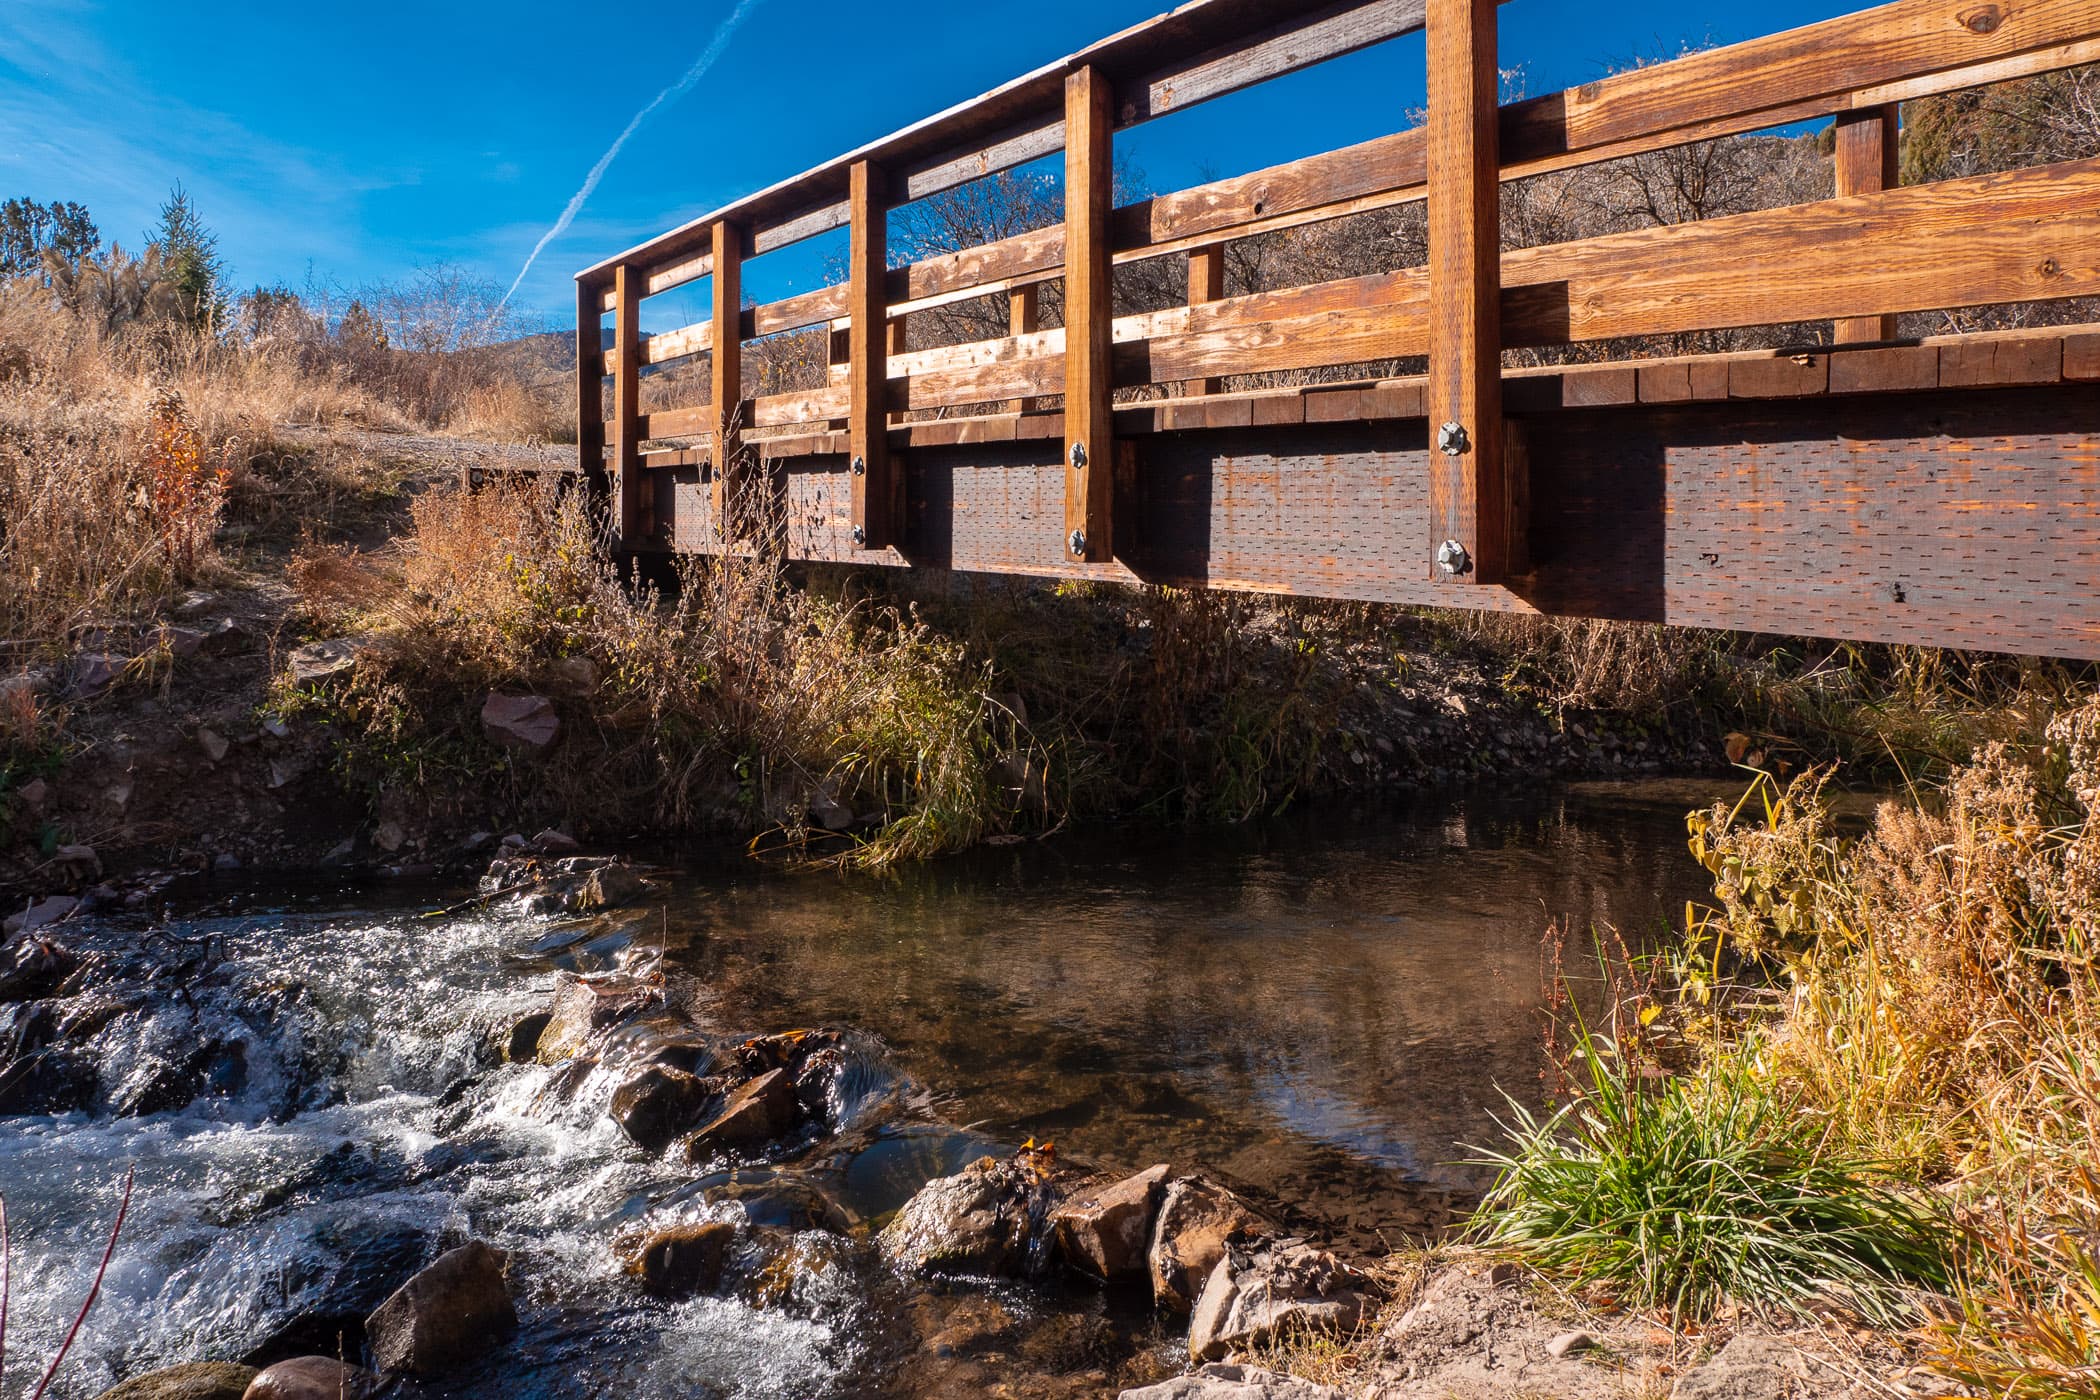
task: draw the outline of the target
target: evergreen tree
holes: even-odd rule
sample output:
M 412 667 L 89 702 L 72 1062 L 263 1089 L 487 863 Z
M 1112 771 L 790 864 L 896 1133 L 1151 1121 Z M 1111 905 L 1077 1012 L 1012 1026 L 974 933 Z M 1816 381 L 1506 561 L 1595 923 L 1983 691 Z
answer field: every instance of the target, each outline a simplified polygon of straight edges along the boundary
M 225 321 L 224 268 L 217 254 L 217 237 L 203 225 L 186 190 L 178 182 L 161 210 L 161 223 L 153 243 L 159 250 L 169 277 L 183 301 L 183 318 L 196 327 L 216 327 Z
M 0 278 L 42 274 L 47 251 L 73 266 L 94 255 L 101 247 L 100 234 L 84 206 L 71 201 L 43 205 L 23 196 L 0 203 Z

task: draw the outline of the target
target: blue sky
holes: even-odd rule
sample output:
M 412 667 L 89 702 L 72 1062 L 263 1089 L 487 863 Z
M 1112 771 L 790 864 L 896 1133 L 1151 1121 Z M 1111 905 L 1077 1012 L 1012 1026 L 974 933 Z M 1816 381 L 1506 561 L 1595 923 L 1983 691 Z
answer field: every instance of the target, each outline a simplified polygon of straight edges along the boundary
M 692 66 L 733 8 L 733 0 L 646 7 L 560 4 L 311 0 L 304 4 L 150 0 L 0 0 L 0 194 L 86 202 L 106 236 L 135 247 L 173 181 L 187 185 L 240 286 L 321 278 L 346 285 L 401 276 L 426 263 L 452 261 L 506 285 L 635 112 Z M 655 233 L 976 93 L 1165 8 L 1165 0 L 1068 0 L 1022 7 L 978 0 L 758 0 L 695 89 L 655 110 L 519 289 L 519 307 L 556 325 L 571 317 L 573 271 Z M 1117 142 L 1156 191 L 1241 172 L 1400 128 L 1423 97 L 1419 35 L 1124 134 Z M 1555 0 L 1515 0 L 1503 8 L 1502 57 L 1536 94 L 1586 81 L 1636 56 L 1751 37 L 1861 8 L 1861 0 L 1629 0 L 1610 6 Z M 747 273 L 747 292 L 767 298 L 818 283 L 822 259 L 816 249 L 758 260 Z

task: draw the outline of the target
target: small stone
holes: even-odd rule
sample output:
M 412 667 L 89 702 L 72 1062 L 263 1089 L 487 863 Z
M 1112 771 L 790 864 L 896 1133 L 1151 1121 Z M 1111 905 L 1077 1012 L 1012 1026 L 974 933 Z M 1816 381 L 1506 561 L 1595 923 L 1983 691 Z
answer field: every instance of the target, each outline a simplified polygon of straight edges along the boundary
M 16 789 L 16 796 L 32 816 L 42 815 L 49 797 L 49 785 L 44 779 L 38 778 L 23 784 Z
M 536 1059 L 538 1044 L 551 1019 L 551 1012 L 538 1012 L 521 1017 L 510 1029 L 505 1042 L 505 1060 L 510 1063 L 531 1063 Z
M 372 844 L 379 849 L 391 853 L 398 851 L 407 840 L 407 835 L 401 823 L 390 819 L 379 824 L 372 834 Z
M 342 638 L 308 644 L 292 651 L 288 659 L 292 679 L 298 684 L 316 684 L 343 676 L 354 670 L 361 656 L 369 647 L 369 641 L 363 638 Z
M 100 695 L 114 684 L 126 664 L 124 658 L 105 652 L 84 652 L 73 659 L 68 671 L 67 692 L 77 698 L 87 699 Z
M 238 856 L 230 852 L 221 852 L 214 857 L 213 864 L 213 870 L 218 873 L 230 873 L 238 871 L 242 868 L 242 862 Z
M 281 740 L 290 738 L 293 729 L 286 720 L 272 715 L 264 720 L 261 727 L 263 732 L 270 737 Z
M 581 849 L 581 843 L 565 832 L 551 828 L 543 831 L 533 838 L 529 844 L 541 854 L 573 853 Z
M 365 1400 L 379 1394 L 386 1384 L 383 1378 L 373 1373 L 331 1358 L 317 1356 L 305 1356 L 278 1362 L 258 1373 L 250 1384 L 242 1400 Z
M 1221 1360 L 1228 1352 L 1249 1350 L 1285 1334 L 1337 1333 L 1355 1328 L 1370 1311 L 1371 1279 L 1329 1254 L 1300 1242 L 1282 1241 L 1258 1253 L 1242 1264 L 1230 1249 L 1213 1272 L 1195 1306 L 1187 1340 L 1192 1361 Z
M 186 659 L 199 654 L 205 639 L 205 634 L 195 629 L 171 625 L 164 625 L 157 630 L 156 639 L 169 655 L 177 659 Z
M 496 841 L 492 833 L 481 831 L 471 834 L 461 842 L 458 848 L 461 853 L 472 854 L 486 849 Z
M 254 639 L 248 628 L 238 620 L 230 617 L 221 619 L 204 632 L 201 649 L 207 656 L 222 657 L 244 653 L 253 647 Z
M 570 908 L 580 913 L 618 908 L 635 901 L 648 892 L 648 884 L 623 864 L 614 863 L 591 871 L 566 901 Z
M 793 1127 L 800 1109 L 791 1077 L 785 1069 L 775 1069 L 755 1077 L 733 1092 L 723 1110 L 688 1141 L 687 1160 L 699 1163 L 727 1149 L 748 1149 L 772 1141 Z
M 325 868 L 334 868 L 348 863 L 355 854 L 356 844 L 354 838 L 346 838 L 329 849 L 320 859 L 320 864 Z
M 1122 1391 L 1117 1400 L 1346 1400 L 1343 1392 L 1327 1386 L 1245 1365 L 1214 1363 L 1161 1384 Z
M 645 1238 L 627 1261 L 628 1271 L 640 1277 L 644 1291 L 658 1297 L 684 1297 L 713 1290 L 720 1283 L 726 1251 L 735 1234 L 734 1227 L 726 1222 L 705 1222 L 658 1230 Z
M 1557 1359 L 1587 1351 L 1597 1346 L 1597 1339 L 1586 1331 L 1572 1330 L 1558 1334 L 1546 1343 L 1546 1351 Z
M 409 1280 L 368 1317 L 365 1330 L 372 1358 L 381 1371 L 426 1376 L 441 1373 L 483 1352 L 516 1327 L 517 1317 L 506 1280 L 507 1254 L 478 1240 L 446 1253 Z
M 514 752 L 537 753 L 546 750 L 559 735 L 560 721 L 551 702 L 543 697 L 532 695 L 507 695 L 492 691 L 487 697 L 480 714 L 485 734 L 495 743 Z
M 1265 1223 L 1226 1188 L 1199 1176 L 1168 1182 L 1161 1199 L 1148 1257 L 1156 1304 L 1169 1312 L 1186 1315 L 1192 1307 L 1231 1242 L 1250 1240 L 1265 1228 Z
M 554 689 L 559 693 L 574 697 L 588 696 L 597 688 L 600 674 L 596 663 L 588 657 L 573 656 L 560 659 L 550 668 Z
M 58 846 L 53 855 L 53 860 L 75 877 L 81 879 L 98 878 L 102 872 L 102 864 L 94 847 L 82 843 Z
M 135 790 L 132 778 L 127 774 L 118 777 L 105 787 L 102 795 L 106 805 L 120 812 L 127 808 Z
M 273 790 L 281 789 L 290 785 L 304 775 L 309 765 L 300 759 L 289 757 L 273 757 L 269 763 L 269 777 L 268 786 Z
M 252 1367 L 225 1362 L 190 1362 L 166 1367 L 133 1377 L 101 1393 L 95 1400 L 241 1400 L 257 1373 Z
M 200 727 L 196 734 L 197 742 L 210 762 L 215 764 L 223 761 L 230 748 L 229 740 L 214 730 L 207 727 Z

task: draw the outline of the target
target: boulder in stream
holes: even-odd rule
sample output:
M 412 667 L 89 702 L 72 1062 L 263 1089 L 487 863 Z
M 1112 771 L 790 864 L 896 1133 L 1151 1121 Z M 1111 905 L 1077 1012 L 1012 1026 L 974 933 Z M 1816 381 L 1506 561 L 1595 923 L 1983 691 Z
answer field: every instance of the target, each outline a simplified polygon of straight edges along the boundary
M 898 1267 L 922 1275 L 980 1275 L 1017 1277 L 1031 1272 L 1035 1262 L 1034 1244 L 1046 1237 L 1048 1218 L 1062 1196 L 1052 1168 L 1041 1164 L 1031 1153 L 1013 1158 L 983 1157 L 955 1175 L 930 1181 L 909 1200 L 879 1238 L 884 1254 Z
M 1335 1333 L 1355 1328 L 1375 1307 L 1375 1285 L 1367 1275 L 1301 1240 L 1283 1240 L 1250 1255 L 1231 1247 L 1216 1266 L 1194 1308 L 1188 1339 L 1190 1359 L 1200 1362 L 1221 1359 L 1229 1352 L 1253 1349 L 1284 1334 Z
M 666 1065 L 654 1064 L 641 1067 L 613 1090 L 610 1106 L 611 1116 L 629 1138 L 648 1153 L 657 1154 L 693 1126 L 714 1096 L 714 1089 L 702 1078 Z
M 772 1070 L 751 1079 L 733 1091 L 721 1112 L 692 1136 L 687 1145 L 687 1160 L 702 1163 L 727 1150 L 750 1150 L 782 1136 L 796 1124 L 799 1108 L 792 1080 L 786 1070 Z
M 81 965 L 80 957 L 65 946 L 45 938 L 24 936 L 0 951 L 0 1003 L 30 1000 L 49 995 Z M 23 926 L 18 921 L 39 918 L 35 928 L 71 912 L 79 902 L 69 897 L 53 897 L 8 920 L 10 935 Z
M 1156 1305 L 1175 1314 L 1188 1314 L 1231 1243 L 1250 1239 L 1266 1230 L 1266 1223 L 1229 1190 L 1203 1177 L 1185 1177 L 1166 1183 L 1153 1230 L 1148 1259 Z
M 478 1355 L 516 1327 L 517 1317 L 506 1279 L 507 1254 L 478 1240 L 446 1253 L 407 1282 L 366 1318 L 366 1333 L 372 1359 L 383 1371 L 424 1376 L 440 1373 Z
M 1128 1179 L 1076 1193 L 1049 1216 L 1057 1251 L 1067 1265 L 1099 1280 L 1146 1274 L 1154 1221 L 1170 1168 L 1162 1163 Z
M 586 979 L 565 974 L 550 1010 L 550 1018 L 537 1043 L 536 1056 L 541 1064 L 555 1064 L 579 1055 L 595 1034 L 654 1004 L 659 995 L 655 988 L 631 978 Z
M 99 1075 L 93 1055 L 81 1050 L 52 1045 L 0 1062 L 0 1116 L 62 1114 L 87 1107 L 97 1092 Z
M 162 1368 L 128 1379 L 102 1392 L 95 1400 L 242 1400 L 256 1372 L 253 1368 L 237 1364 L 218 1362 L 189 1362 Z
M 727 1250 L 735 1235 L 735 1227 L 725 1222 L 711 1221 L 670 1227 L 652 1232 L 641 1240 L 625 1261 L 629 1272 L 639 1277 L 645 1291 L 657 1297 L 684 1297 L 713 1290 L 720 1282 Z
M 332 1358 L 317 1356 L 305 1356 L 278 1362 L 257 1373 L 246 1390 L 243 1400 L 367 1400 L 380 1394 L 388 1386 L 383 1377 Z

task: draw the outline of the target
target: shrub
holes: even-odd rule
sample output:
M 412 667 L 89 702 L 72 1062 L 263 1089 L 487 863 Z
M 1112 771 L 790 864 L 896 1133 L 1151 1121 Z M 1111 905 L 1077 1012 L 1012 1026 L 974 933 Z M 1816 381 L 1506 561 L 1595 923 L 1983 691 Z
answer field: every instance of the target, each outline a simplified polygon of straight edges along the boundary
M 1947 1271 L 1936 1237 L 1945 1227 L 1932 1211 L 1889 1187 L 1873 1165 L 1846 1156 L 1796 1104 L 1773 1095 L 1742 1061 L 1723 1055 L 1695 1074 L 1649 1081 L 1645 1065 L 1611 1039 L 1579 1026 L 1574 1050 L 1582 1067 L 1581 1093 L 1544 1121 L 1512 1101 L 1511 1148 L 1484 1157 L 1501 1171 L 1475 1222 L 1481 1241 L 1638 1307 L 1666 1309 L 1675 1321 L 1701 1320 L 1731 1300 L 1801 1315 L 1820 1303 L 1837 1303 L 1880 1322 L 1904 1317 L 1906 1288 L 1943 1286 Z

